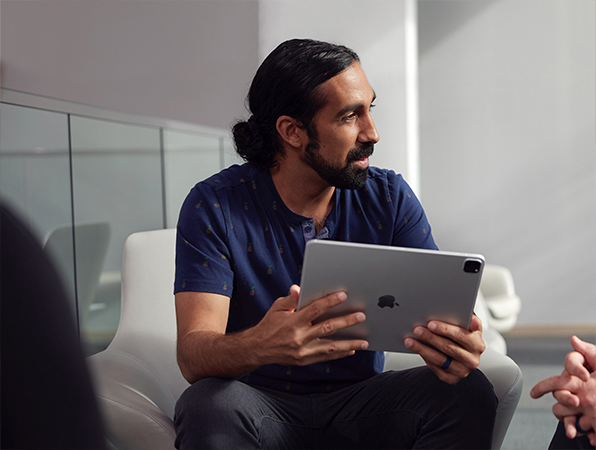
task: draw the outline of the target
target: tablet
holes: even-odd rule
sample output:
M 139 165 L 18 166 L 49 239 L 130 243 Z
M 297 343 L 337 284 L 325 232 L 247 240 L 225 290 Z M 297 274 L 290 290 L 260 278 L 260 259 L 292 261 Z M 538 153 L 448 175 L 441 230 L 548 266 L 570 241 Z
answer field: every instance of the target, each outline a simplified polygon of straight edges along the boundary
M 348 329 L 369 341 L 369 350 L 401 352 L 412 352 L 402 344 L 406 336 L 414 337 L 413 328 L 418 325 L 426 326 L 430 319 L 440 320 L 468 329 L 476 299 L 484 263 L 483 255 L 322 240 L 310 240 L 306 246 L 300 285 L 301 289 L 298 310 L 317 299 L 338 291 L 345 291 L 349 297 L 344 304 L 353 311 L 363 311 L 366 315 L 366 321 Z

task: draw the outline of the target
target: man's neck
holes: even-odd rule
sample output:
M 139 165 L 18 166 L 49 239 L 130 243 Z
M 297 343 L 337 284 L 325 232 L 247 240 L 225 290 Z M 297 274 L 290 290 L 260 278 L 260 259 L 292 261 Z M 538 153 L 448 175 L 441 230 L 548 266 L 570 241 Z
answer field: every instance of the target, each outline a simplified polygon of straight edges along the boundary
M 282 162 L 270 169 L 271 177 L 278 192 L 285 205 L 293 212 L 300 215 L 314 219 L 315 227 L 317 234 L 323 226 L 326 218 L 331 210 L 335 191 L 335 187 L 330 186 L 319 177 L 313 170 L 302 164 L 289 164 Z

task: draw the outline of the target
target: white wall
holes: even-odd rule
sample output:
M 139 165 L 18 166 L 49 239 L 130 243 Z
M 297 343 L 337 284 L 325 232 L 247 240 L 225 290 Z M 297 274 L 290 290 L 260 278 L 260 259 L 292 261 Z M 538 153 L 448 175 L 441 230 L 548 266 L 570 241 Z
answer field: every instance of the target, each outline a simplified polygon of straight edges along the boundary
M 381 139 L 371 159 L 373 165 L 390 168 L 407 176 L 405 48 L 405 0 L 376 0 L 372 2 L 356 0 L 260 0 L 259 29 L 259 63 L 279 44 L 289 38 L 309 38 L 333 42 L 347 46 L 358 52 L 363 67 L 371 85 L 378 95 L 373 114 Z
M 90 105 L 108 110 L 226 128 L 234 119 L 244 114 L 244 95 L 256 69 L 258 42 L 258 1 L 228 0 L 169 1 L 103 0 L 27 0 L 2 0 L 1 29 L 2 37 L 2 87 L 9 89 Z
M 518 325 L 555 324 L 594 324 L 596 319 L 596 212 L 595 79 L 595 2 L 587 0 L 492 1 L 480 0 L 451 2 L 426 0 L 419 3 L 421 143 L 422 189 L 424 202 L 439 248 L 484 253 L 488 262 L 505 265 L 512 270 L 523 306 Z

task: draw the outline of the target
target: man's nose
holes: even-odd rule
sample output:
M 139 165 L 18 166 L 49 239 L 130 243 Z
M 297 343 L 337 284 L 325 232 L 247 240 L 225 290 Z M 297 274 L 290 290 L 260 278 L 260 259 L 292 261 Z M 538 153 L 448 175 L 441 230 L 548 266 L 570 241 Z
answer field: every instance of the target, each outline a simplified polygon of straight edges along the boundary
M 360 142 L 372 142 L 370 143 L 375 144 L 379 141 L 380 137 L 377 130 L 373 119 L 371 115 L 369 114 L 366 121 L 364 123 L 360 133 L 359 138 Z

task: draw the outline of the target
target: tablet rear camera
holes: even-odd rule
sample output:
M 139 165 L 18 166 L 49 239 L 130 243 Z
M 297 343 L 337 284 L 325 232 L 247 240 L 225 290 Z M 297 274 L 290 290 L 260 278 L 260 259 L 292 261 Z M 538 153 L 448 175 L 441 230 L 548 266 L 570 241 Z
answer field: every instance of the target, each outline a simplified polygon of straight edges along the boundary
M 464 272 L 469 273 L 478 273 L 480 270 L 481 266 L 481 262 L 477 260 L 466 260 L 464 264 Z

